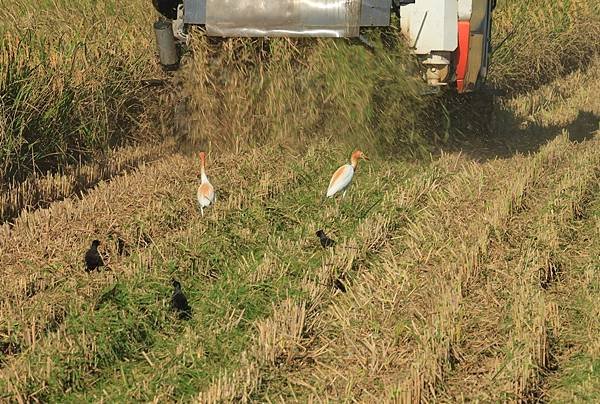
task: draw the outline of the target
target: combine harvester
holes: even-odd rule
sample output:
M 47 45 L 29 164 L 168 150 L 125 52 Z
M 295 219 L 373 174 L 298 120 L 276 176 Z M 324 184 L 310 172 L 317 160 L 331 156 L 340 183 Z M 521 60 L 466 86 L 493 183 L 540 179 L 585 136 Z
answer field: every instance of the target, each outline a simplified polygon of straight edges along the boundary
M 176 68 L 179 64 L 180 55 L 178 45 L 189 42 L 189 26 L 195 25 L 200 26 L 206 35 L 220 37 L 307 37 L 360 38 L 361 27 L 385 27 L 391 24 L 392 13 L 396 14 L 400 22 L 400 27 L 409 44 L 410 48 L 423 66 L 423 77 L 434 90 L 444 86 L 456 89 L 459 94 L 480 89 L 485 80 L 489 62 L 492 14 L 496 0 L 153 0 L 154 6 L 163 17 L 154 24 L 161 64 L 168 68 Z

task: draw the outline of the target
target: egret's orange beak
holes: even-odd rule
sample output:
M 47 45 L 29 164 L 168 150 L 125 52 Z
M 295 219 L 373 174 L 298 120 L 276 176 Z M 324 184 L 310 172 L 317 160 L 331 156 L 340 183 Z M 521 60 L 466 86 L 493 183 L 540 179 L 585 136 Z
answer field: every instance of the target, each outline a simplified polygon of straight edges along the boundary
M 367 161 L 369 161 L 369 159 L 364 153 L 363 155 L 362 153 L 361 158 Z

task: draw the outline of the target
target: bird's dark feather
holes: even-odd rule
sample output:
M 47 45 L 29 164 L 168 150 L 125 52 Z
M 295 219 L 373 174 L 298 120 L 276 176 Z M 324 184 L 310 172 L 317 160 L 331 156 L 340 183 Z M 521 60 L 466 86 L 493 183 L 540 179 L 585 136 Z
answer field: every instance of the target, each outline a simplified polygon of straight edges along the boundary
M 99 242 L 95 239 L 92 245 L 86 253 L 85 256 L 86 272 L 90 272 L 95 270 L 105 265 L 104 264 L 102 257 L 99 252 L 98 249 Z

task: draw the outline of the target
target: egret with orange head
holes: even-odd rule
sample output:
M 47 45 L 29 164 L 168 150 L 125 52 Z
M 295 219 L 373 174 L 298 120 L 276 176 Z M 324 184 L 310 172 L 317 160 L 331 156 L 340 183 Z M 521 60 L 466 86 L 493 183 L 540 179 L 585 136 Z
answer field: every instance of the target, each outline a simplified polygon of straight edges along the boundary
M 209 206 L 214 203 L 215 199 L 215 194 L 214 189 L 208 178 L 206 174 L 205 168 L 206 156 L 205 152 L 200 152 L 199 156 L 201 164 L 201 183 L 197 191 L 197 197 L 200 208 L 203 217 L 203 209 Z
M 336 170 L 331 179 L 326 193 L 326 197 L 333 197 L 337 193 L 343 191 L 343 197 L 345 196 L 347 189 L 351 182 L 360 159 L 368 160 L 365 154 L 361 151 L 357 149 L 351 155 L 350 163 L 340 167 Z

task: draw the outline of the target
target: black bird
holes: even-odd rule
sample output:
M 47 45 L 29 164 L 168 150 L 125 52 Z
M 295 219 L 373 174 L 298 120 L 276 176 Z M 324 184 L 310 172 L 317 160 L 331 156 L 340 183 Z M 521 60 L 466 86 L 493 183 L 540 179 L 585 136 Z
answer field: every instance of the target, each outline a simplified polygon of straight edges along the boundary
M 320 242 L 323 248 L 328 248 L 334 246 L 336 242 L 325 234 L 323 230 L 319 230 L 316 232 L 316 236 L 320 239 Z
M 98 250 L 98 246 L 100 245 L 100 240 L 93 240 L 91 246 L 85 255 L 86 272 L 90 272 L 95 270 L 104 265 L 103 260 Z
M 346 288 L 344 284 L 341 280 L 341 279 L 338 278 L 334 280 L 334 287 L 338 289 L 340 292 L 345 293 L 346 293 Z
M 180 282 L 172 278 L 172 283 L 174 290 L 172 297 L 172 309 L 179 312 L 179 318 L 182 319 L 186 319 L 186 320 L 191 318 L 191 308 L 189 305 L 186 297 L 182 291 Z

